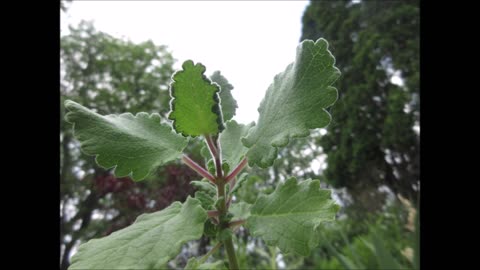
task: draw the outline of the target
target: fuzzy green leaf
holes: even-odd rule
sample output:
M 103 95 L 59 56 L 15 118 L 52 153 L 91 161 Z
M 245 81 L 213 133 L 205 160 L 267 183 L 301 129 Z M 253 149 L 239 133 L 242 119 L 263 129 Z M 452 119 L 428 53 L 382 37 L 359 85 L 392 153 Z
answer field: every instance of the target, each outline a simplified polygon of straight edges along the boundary
M 250 210 L 252 205 L 249 204 L 244 202 L 237 202 L 239 203 L 234 203 L 230 208 L 230 212 L 234 215 L 233 220 L 238 220 L 243 219 L 243 220 L 247 219 L 250 215 Z
M 80 141 L 83 152 L 90 155 L 96 155 L 96 162 L 101 166 L 107 169 L 115 167 L 114 173 L 118 177 L 130 176 L 136 181 L 144 179 L 153 172 L 155 168 L 167 162 L 180 157 L 183 150 L 187 144 L 187 139 L 173 132 L 170 126 L 160 123 L 160 116 L 156 114 L 139 113 L 135 115 L 128 113 L 103 116 L 92 111 L 71 100 L 66 100 L 65 107 L 70 111 L 65 117 L 67 122 L 74 124 L 75 137 Z
M 205 178 L 201 180 L 203 181 L 192 181 L 189 183 L 197 189 L 206 192 L 207 194 L 214 195 L 216 194 L 216 187 L 207 180 Z
M 220 74 L 220 71 L 215 71 L 210 78 L 212 82 L 217 83 L 221 89 L 219 94 L 221 103 L 221 108 L 223 116 L 223 120 L 226 121 L 231 120 L 235 114 L 236 110 L 238 106 L 236 101 L 233 97 L 231 93 L 233 87 L 228 81 L 225 77 Z
M 216 236 L 218 232 L 218 226 L 213 223 L 211 219 L 207 219 L 207 220 L 204 225 L 204 235 L 210 238 L 215 239 Z
M 173 82 L 170 87 L 171 101 L 171 111 L 169 115 L 169 119 L 173 120 L 173 125 L 176 131 L 184 136 L 213 135 L 217 134 L 224 129 L 222 116 L 219 103 L 219 98 L 218 93 L 220 89 L 218 85 L 210 81 L 204 74 L 206 67 L 200 63 L 195 64 L 190 60 L 186 60 L 182 66 L 183 70 L 178 71 L 172 76 Z
M 334 66 L 335 59 L 328 49 L 328 42 L 321 38 L 314 43 L 312 40 L 304 40 L 297 48 L 297 53 L 295 62 L 289 65 L 284 72 L 276 75 L 258 109 L 259 117 L 257 125 L 251 129 L 246 137 L 242 138 L 242 143 L 249 148 L 247 155 L 250 166 L 257 165 L 262 168 L 266 168 L 272 165 L 277 156 L 278 147 L 285 147 L 291 138 L 309 136 L 310 129 L 321 128 L 329 124 L 331 120 L 331 116 L 325 109 L 333 104 L 337 99 L 338 94 L 336 88 L 331 86 L 340 75 L 340 71 Z
M 274 192 L 268 195 L 260 195 L 252 207 L 250 216 L 247 220 L 246 226 L 254 236 L 260 236 L 269 245 L 278 246 L 282 252 L 287 253 L 292 252 L 304 256 L 308 256 L 312 248 L 318 245 L 319 240 L 319 236 L 316 230 L 321 223 L 335 220 L 335 215 L 339 208 L 331 198 L 331 190 L 320 189 L 320 182 L 317 180 L 307 180 L 297 183 L 296 178 L 290 178 L 285 183 L 278 186 Z
M 250 128 L 254 126 L 253 122 L 247 125 L 240 124 L 233 120 L 226 122 L 226 126 L 225 130 L 221 133 L 219 138 L 222 152 L 222 158 L 225 159 L 230 166 L 230 168 L 235 168 L 240 162 L 249 149 L 241 144 L 241 137 L 245 136 Z
M 209 194 L 207 192 L 201 191 L 196 191 L 194 197 L 195 195 L 195 199 L 197 199 L 201 202 L 201 206 L 206 210 L 213 210 L 213 207 L 215 203 L 215 195 Z
M 158 269 L 163 267 L 180 252 L 182 245 L 189 241 L 197 239 L 201 237 L 204 229 L 204 223 L 207 218 L 207 214 L 201 206 L 198 200 L 189 197 L 183 205 L 179 202 L 175 202 L 167 208 L 156 213 L 140 215 L 132 225 L 103 238 L 91 240 L 79 246 L 78 252 L 72 258 L 70 269 Z

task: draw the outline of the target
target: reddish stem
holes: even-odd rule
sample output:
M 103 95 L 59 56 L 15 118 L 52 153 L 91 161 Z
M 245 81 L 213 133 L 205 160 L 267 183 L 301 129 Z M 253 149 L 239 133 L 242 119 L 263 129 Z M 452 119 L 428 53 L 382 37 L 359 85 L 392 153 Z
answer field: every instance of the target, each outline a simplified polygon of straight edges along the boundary
M 216 225 L 220 224 L 219 223 L 219 221 L 218 217 L 210 217 L 211 221 Z
M 225 179 L 225 180 L 227 183 L 238 175 L 244 168 L 247 164 L 247 159 L 245 158 L 243 158 L 241 162 L 237 166 Z
M 204 136 L 207 143 L 207 145 L 213 158 L 215 158 L 216 157 L 218 153 L 217 148 L 216 148 L 212 138 L 210 135 L 206 135 Z
M 219 139 L 215 140 L 210 135 L 206 135 L 205 137 L 211 153 L 214 159 L 214 161 L 216 168 L 216 175 L 217 179 L 222 178 L 223 178 L 222 162 L 221 157 L 221 153 L 220 146 L 218 142 L 218 140 Z
M 182 161 L 193 170 L 199 174 L 203 177 L 209 180 L 213 183 L 215 184 L 215 177 L 213 176 L 207 171 L 191 159 L 188 156 L 184 155 L 183 154 Z
M 245 220 L 236 220 L 238 221 L 233 221 L 228 224 L 228 226 L 231 228 L 235 228 L 233 227 L 239 226 L 245 223 L 247 221 Z
M 219 215 L 219 212 L 216 210 L 211 210 L 207 211 L 208 218 L 209 217 L 215 217 Z

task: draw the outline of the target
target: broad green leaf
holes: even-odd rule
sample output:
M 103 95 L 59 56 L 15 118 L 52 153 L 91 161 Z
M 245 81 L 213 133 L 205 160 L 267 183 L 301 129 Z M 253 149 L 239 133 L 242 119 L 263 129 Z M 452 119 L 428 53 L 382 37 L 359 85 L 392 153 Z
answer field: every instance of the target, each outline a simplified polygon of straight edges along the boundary
M 223 261 L 218 261 L 211 263 L 207 263 L 203 262 L 202 264 L 202 259 L 194 258 L 190 258 L 187 263 L 187 264 L 184 269 L 187 270 L 210 270 L 208 269 L 217 270 L 227 270 L 227 269 Z
M 254 236 L 260 236 L 269 245 L 274 245 L 279 247 L 282 252 L 287 253 L 292 252 L 304 256 L 309 255 L 311 249 L 318 245 L 319 237 L 316 231 L 318 226 L 322 223 L 328 221 L 333 221 L 339 208 L 331 198 L 331 190 L 320 189 L 320 182 L 317 180 L 307 180 L 297 183 L 296 178 L 290 178 L 285 183 L 278 185 L 275 191 L 268 195 L 261 194 L 252 207 L 250 216 L 247 220 L 246 226 Z
M 222 159 L 226 159 L 232 170 L 236 167 L 240 162 L 249 149 L 241 144 L 241 137 L 245 136 L 250 128 L 254 126 L 253 122 L 247 125 L 240 124 L 233 120 L 226 122 L 226 126 L 225 130 L 221 133 L 219 138 L 222 152 Z
M 278 147 L 285 147 L 291 138 L 308 136 L 311 129 L 326 127 L 330 122 L 331 116 L 325 109 L 333 104 L 337 99 L 338 94 L 336 88 L 331 86 L 340 75 L 340 71 L 334 66 L 335 59 L 328 49 L 328 42 L 321 38 L 314 43 L 312 40 L 305 40 L 298 46 L 295 62 L 289 65 L 284 72 L 275 76 L 274 81 L 269 87 L 258 109 L 259 113 L 259 119 L 257 125 L 251 129 L 246 137 L 242 138 L 242 143 L 249 148 L 247 155 L 250 166 L 257 165 L 262 168 L 266 168 L 272 165 L 277 156 Z
M 226 121 L 231 120 L 235 114 L 236 108 L 238 107 L 236 101 L 233 97 L 231 93 L 233 87 L 224 76 L 221 75 L 219 71 L 215 71 L 210 78 L 212 82 L 217 83 L 220 87 L 220 94 L 219 92 L 222 113 L 223 115 L 223 120 Z
M 128 113 L 103 116 L 92 111 L 71 100 L 66 100 L 65 107 L 70 111 L 65 117 L 66 121 L 73 124 L 75 137 L 80 141 L 82 150 L 87 154 L 96 156 L 96 162 L 101 166 L 107 169 L 115 167 L 115 176 L 120 177 L 130 176 L 137 181 L 146 178 L 157 167 L 169 161 L 179 158 L 187 143 L 187 139 L 173 132 L 170 126 L 160 123 L 160 116 L 156 114 L 139 113 L 135 115 Z
M 220 89 L 218 85 L 211 82 L 204 74 L 206 67 L 200 63 L 195 64 L 190 60 L 186 60 L 182 66 L 183 70 L 178 71 L 172 76 L 173 82 L 170 88 L 171 98 L 171 111 L 169 115 L 169 119 L 173 120 L 173 125 L 176 131 L 186 136 L 211 135 L 217 134 L 224 129 L 222 116 L 219 103 L 219 98 L 218 93 Z
M 252 205 L 249 204 L 244 202 L 239 202 L 231 205 L 231 206 L 229 209 L 230 212 L 234 215 L 233 220 L 247 219 L 250 215 L 250 209 Z
M 204 209 L 203 210 L 198 200 L 189 197 L 184 204 L 176 202 L 164 210 L 154 213 L 140 215 L 132 225 L 103 238 L 91 240 L 79 246 L 78 252 L 72 257 L 70 269 L 158 269 L 163 267 L 180 252 L 182 245 L 189 241 L 200 238 L 202 235 L 207 215 Z
M 216 190 L 215 186 L 212 184 L 207 180 L 204 180 L 200 181 L 191 181 L 190 184 L 194 186 L 196 188 L 207 193 L 207 194 L 211 194 L 215 195 L 217 191 Z

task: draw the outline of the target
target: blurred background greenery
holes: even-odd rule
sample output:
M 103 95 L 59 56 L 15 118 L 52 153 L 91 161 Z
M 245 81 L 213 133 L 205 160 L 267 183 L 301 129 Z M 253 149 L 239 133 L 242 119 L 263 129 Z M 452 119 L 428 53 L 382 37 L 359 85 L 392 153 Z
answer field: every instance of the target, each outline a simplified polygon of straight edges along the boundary
M 260 239 L 252 238 L 244 228 L 237 231 L 235 239 L 241 268 L 274 269 L 419 269 L 419 221 L 418 212 L 420 188 L 419 163 L 420 106 L 419 95 L 419 1 L 400 1 L 311 1 L 304 12 L 301 40 L 324 38 L 328 40 L 342 75 L 335 85 L 339 91 L 339 100 L 331 109 L 333 120 L 326 130 L 313 132 L 311 137 L 295 140 L 281 150 L 273 168 L 269 170 L 249 169 L 248 179 L 239 192 L 238 198 L 252 204 L 261 191 L 269 193 L 286 174 L 300 179 L 313 178 L 320 179 L 324 188 L 334 189 L 335 198 L 342 206 L 337 222 L 326 225 L 318 231 L 322 240 L 318 247 L 306 258 L 281 253 L 275 248 L 266 246 Z M 200 179 L 195 173 L 179 162 L 172 162 L 158 169 L 152 178 L 136 183 L 128 178 L 115 178 L 110 171 L 97 167 L 93 158 L 80 152 L 77 141 L 72 137 L 72 127 L 63 120 L 64 111 L 63 100 L 71 99 L 102 114 L 145 111 L 149 113 L 158 112 L 165 118 L 169 108 L 168 88 L 175 60 L 168 48 L 151 42 L 135 43 L 122 40 L 96 30 L 93 23 L 84 22 L 70 29 L 70 34 L 61 38 L 61 122 L 60 147 L 61 161 L 60 182 L 61 248 L 60 269 L 68 269 L 69 259 L 79 245 L 91 238 L 105 236 L 132 223 L 140 213 L 162 210 L 175 200 L 183 201 L 196 190 L 188 182 Z M 189 257 L 205 254 L 215 243 L 206 237 L 185 246 L 180 255 L 169 266 L 182 269 Z M 194 140 L 186 151 L 198 163 L 204 163 L 199 151 L 201 144 Z M 319 170 L 312 169 L 311 162 L 325 156 Z M 68 12 L 68 3 L 62 3 L 62 12 Z M 223 252 L 217 252 L 213 257 L 224 258 Z

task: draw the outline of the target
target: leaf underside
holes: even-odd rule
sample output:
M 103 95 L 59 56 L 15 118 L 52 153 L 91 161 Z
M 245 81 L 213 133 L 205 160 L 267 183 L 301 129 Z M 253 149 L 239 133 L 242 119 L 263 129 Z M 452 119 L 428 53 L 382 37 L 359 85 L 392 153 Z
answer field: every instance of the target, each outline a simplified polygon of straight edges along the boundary
M 278 246 L 282 252 L 287 253 L 292 252 L 304 256 L 308 256 L 313 248 L 318 245 L 319 239 L 317 229 L 321 223 L 335 220 L 335 215 L 339 208 L 331 198 L 331 190 L 320 189 L 320 182 L 317 180 L 307 180 L 297 183 L 296 178 L 290 178 L 284 184 L 280 184 L 272 194 L 260 196 L 251 208 L 251 213 L 247 220 L 246 227 L 250 229 L 252 235 L 261 237 L 268 245 Z
M 240 124 L 233 120 L 225 122 L 226 129 L 220 134 L 219 138 L 222 152 L 222 159 L 225 159 L 229 165 L 233 168 L 238 165 L 247 152 L 248 150 L 241 142 L 241 137 L 245 136 L 250 128 L 254 126 L 253 122 L 247 125 Z
M 210 78 L 212 82 L 217 83 L 220 87 L 220 94 L 219 92 L 222 113 L 223 115 L 223 121 L 227 121 L 232 119 L 236 112 L 236 108 L 239 108 L 236 101 L 231 93 L 233 87 L 223 75 L 219 71 L 215 71 Z
M 73 124 L 75 137 L 80 141 L 81 148 L 87 155 L 96 155 L 96 162 L 101 166 L 107 169 L 115 167 L 114 173 L 118 177 L 130 176 L 136 181 L 141 180 L 149 175 L 159 166 L 165 163 L 179 158 L 187 143 L 187 139 L 173 132 L 170 126 L 160 123 L 160 115 L 156 114 L 139 113 L 135 115 L 128 113 L 117 115 L 109 115 L 103 116 L 92 111 L 71 100 L 67 100 L 64 105 L 70 112 L 65 115 L 66 121 Z
M 144 214 L 138 217 L 136 221 L 130 226 L 115 232 L 108 236 L 103 238 L 91 240 L 79 246 L 78 252 L 72 257 L 70 270 L 77 269 L 158 269 L 164 267 L 166 263 L 175 257 L 180 251 L 182 245 L 189 241 L 197 239 L 201 237 L 203 232 L 204 224 L 207 218 L 206 211 L 202 209 L 198 200 L 189 197 L 183 205 L 179 202 L 175 202 L 167 208 L 161 211 L 150 214 Z
M 176 72 L 172 77 L 173 81 L 170 88 L 170 93 L 172 98 L 170 103 L 171 111 L 168 117 L 173 121 L 173 126 L 177 132 L 185 136 L 214 135 L 219 133 L 224 129 L 219 97 L 218 93 L 220 89 L 216 83 L 212 83 L 204 74 L 206 67 L 200 63 L 195 64 L 190 60 L 186 60 L 182 66 L 182 70 Z
M 297 48 L 296 60 L 287 67 L 285 71 L 275 76 L 274 81 L 269 87 L 258 109 L 259 117 L 257 125 L 251 129 L 246 137 L 242 138 L 242 143 L 249 148 L 247 155 L 250 166 L 256 165 L 263 168 L 271 167 L 277 156 L 277 148 L 286 146 L 291 138 L 304 137 L 310 135 L 310 129 L 320 128 L 324 127 L 330 123 L 331 116 L 325 109 L 333 104 L 337 99 L 338 94 L 336 88 L 331 86 L 340 75 L 340 71 L 334 66 L 335 59 L 328 49 L 328 42 L 321 38 L 315 42 L 308 40 L 303 41 Z

